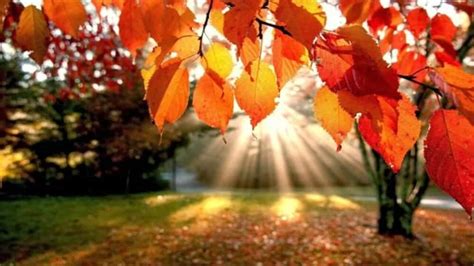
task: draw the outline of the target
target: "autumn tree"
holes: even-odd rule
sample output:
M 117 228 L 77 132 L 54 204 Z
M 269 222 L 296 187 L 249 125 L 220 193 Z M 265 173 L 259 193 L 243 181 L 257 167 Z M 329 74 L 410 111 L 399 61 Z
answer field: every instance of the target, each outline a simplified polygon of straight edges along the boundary
M 458 30 L 449 16 L 438 12 L 431 14 L 411 1 L 399 1 L 384 7 L 378 0 L 355 1 L 341 0 L 337 5 L 347 22 L 333 30 L 326 29 L 327 17 L 325 8 L 317 1 L 295 0 L 270 1 L 266 0 L 207 0 L 205 7 L 199 8 L 183 0 L 94 0 L 96 9 L 112 6 L 120 11 L 119 31 L 122 42 L 134 56 L 152 39 L 156 47 L 145 62 L 142 72 L 150 114 L 161 134 L 166 124 L 172 123 L 181 117 L 188 104 L 190 78 L 196 81 L 192 104 L 200 120 L 224 133 L 233 111 L 234 100 L 248 115 L 254 128 L 276 108 L 275 99 L 302 67 L 318 73 L 325 85 L 317 92 L 315 99 L 316 116 L 335 141 L 337 149 L 341 149 L 344 140 L 355 124 L 360 140 L 365 165 L 377 188 L 380 205 L 379 233 L 412 236 L 411 227 L 412 216 L 428 184 L 428 178 L 456 199 L 471 216 L 474 202 L 473 190 L 474 174 L 474 141 L 470 137 L 474 131 L 474 76 L 462 70 L 462 60 L 471 46 L 472 26 L 466 39 L 459 44 Z M 45 59 L 46 45 L 50 40 L 47 25 L 53 23 L 72 38 L 81 39 L 80 28 L 86 20 L 85 8 L 79 0 L 45 0 L 42 9 L 32 6 L 26 7 L 20 17 L 15 36 L 16 45 L 27 51 L 36 62 L 41 63 Z M 451 1 L 451 5 L 472 17 L 473 7 L 466 1 L 457 2 Z M 189 75 L 195 67 L 203 70 L 203 75 Z M 216 38 L 207 36 L 211 27 L 219 34 Z M 197 20 L 195 12 L 203 12 L 203 20 Z M 420 166 L 422 151 L 427 167 Z M 397 196 L 397 183 L 401 183 L 401 195 Z M 429 126 L 426 142 L 423 135 Z
M 52 24 L 45 62 L 32 73 L 26 73 L 22 68 L 36 63 L 12 49 L 0 52 L 0 73 L 4 74 L 0 89 L 2 95 L 3 107 L 6 111 L 4 131 L 0 147 L 7 147 L 16 153 L 23 154 L 25 159 L 11 164 L 9 168 L 14 169 L 5 181 L 1 192 L 48 195 L 94 194 L 140 192 L 163 189 L 169 185 L 158 173 L 158 169 L 176 149 L 187 143 L 187 135 L 181 130 L 174 130 L 160 141 L 150 121 L 146 104 L 143 100 L 143 87 L 138 67 L 133 63 L 130 55 L 123 47 L 118 36 L 112 29 L 114 24 L 105 17 L 100 20 L 89 17 L 81 32 L 81 38 L 73 39 L 63 34 Z M 4 36 L 9 43 L 12 27 L 6 27 Z M 22 9 L 20 5 L 12 4 L 13 8 Z M 19 17 L 10 16 L 12 22 Z

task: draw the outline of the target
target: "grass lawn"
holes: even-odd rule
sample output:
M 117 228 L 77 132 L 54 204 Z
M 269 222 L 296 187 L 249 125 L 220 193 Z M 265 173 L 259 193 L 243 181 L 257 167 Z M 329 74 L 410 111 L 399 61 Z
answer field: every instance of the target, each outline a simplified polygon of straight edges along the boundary
M 327 194 L 302 193 L 279 195 L 274 193 L 246 192 L 227 194 L 140 194 L 127 197 L 122 196 L 65 198 L 57 197 L 0 201 L 0 262 L 15 262 L 22 265 L 119 264 L 225 264 L 254 265 L 259 262 L 270 265 L 281 262 L 289 264 L 316 262 L 327 264 L 456 264 L 472 265 L 474 261 L 474 225 L 462 211 L 421 209 L 416 213 L 415 224 L 416 240 L 378 236 L 375 231 L 376 206 L 369 203 L 354 202 L 339 196 Z

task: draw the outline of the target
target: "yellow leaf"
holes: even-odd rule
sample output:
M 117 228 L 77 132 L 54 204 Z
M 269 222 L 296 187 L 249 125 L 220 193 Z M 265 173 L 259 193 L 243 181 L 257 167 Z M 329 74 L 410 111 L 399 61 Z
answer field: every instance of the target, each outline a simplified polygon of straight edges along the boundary
M 204 67 L 211 70 L 218 75 L 223 79 L 225 79 L 231 74 L 233 67 L 233 63 L 231 55 L 228 49 L 223 45 L 219 43 L 213 43 L 204 55 L 202 61 Z
M 341 144 L 352 127 L 354 119 L 340 104 L 338 99 L 338 95 L 330 90 L 326 85 L 318 91 L 315 96 L 314 101 L 314 112 L 316 117 L 321 123 L 323 127 L 331 136 L 337 144 L 337 150 L 341 150 Z

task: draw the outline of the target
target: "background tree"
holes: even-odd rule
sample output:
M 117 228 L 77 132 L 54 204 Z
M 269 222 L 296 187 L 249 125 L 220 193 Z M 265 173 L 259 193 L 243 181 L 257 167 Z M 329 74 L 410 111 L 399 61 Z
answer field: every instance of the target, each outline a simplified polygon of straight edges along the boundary
M 10 193 L 45 194 L 93 194 L 137 192 L 164 189 L 169 185 L 160 176 L 158 169 L 176 150 L 187 142 L 187 135 L 176 127 L 170 128 L 168 136 L 160 140 L 150 122 L 148 110 L 143 100 L 143 89 L 140 73 L 129 55 L 119 44 L 119 39 L 112 29 L 113 25 L 105 20 L 100 21 L 90 18 L 88 29 L 81 31 L 82 38 L 76 40 L 61 34 L 54 34 L 57 29 L 51 26 L 52 34 L 46 61 L 41 69 L 30 74 L 23 72 L 22 67 L 33 63 L 17 52 L 1 53 L 0 60 L 3 76 L 1 90 L 3 103 L 2 108 L 6 113 L 2 147 L 8 147 L 14 152 L 23 154 L 25 159 L 10 165 L 10 169 L 15 169 L 4 183 L 3 192 Z

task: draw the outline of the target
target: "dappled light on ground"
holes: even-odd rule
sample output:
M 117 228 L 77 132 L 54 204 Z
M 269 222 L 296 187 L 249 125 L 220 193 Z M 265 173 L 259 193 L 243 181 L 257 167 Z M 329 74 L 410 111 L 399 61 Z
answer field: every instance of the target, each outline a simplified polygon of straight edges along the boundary
M 16 262 L 20 265 L 110 265 L 129 264 L 154 265 L 213 264 L 238 265 L 271 264 L 284 263 L 289 264 L 316 263 L 320 265 L 337 264 L 410 264 L 414 265 L 443 264 L 471 264 L 474 260 L 473 225 L 461 211 L 449 211 L 422 209 L 416 213 L 414 226 L 418 239 L 409 241 L 402 238 L 383 237 L 376 234 L 376 205 L 352 201 L 335 194 L 303 193 L 249 193 L 136 195 L 127 197 L 85 198 L 57 198 L 13 201 L 7 204 L 0 202 L 0 216 L 9 218 L 0 220 L 0 262 Z
M 335 195 L 324 196 L 320 194 L 312 193 L 308 193 L 310 194 L 305 194 L 305 199 L 310 202 L 314 203 L 321 204 L 327 207 L 339 209 L 339 208 L 346 209 L 360 209 L 360 206 L 356 203 L 346 198 L 345 198 Z
M 272 211 L 279 217 L 284 220 L 293 221 L 297 220 L 297 218 L 299 218 L 303 205 L 300 200 L 294 197 L 287 196 L 283 196 L 278 199 L 278 201 L 276 201 L 272 207 Z
M 204 219 L 214 216 L 218 214 L 222 211 L 229 208 L 237 204 L 233 203 L 229 197 L 221 196 L 208 196 L 198 202 L 185 207 L 177 211 L 169 217 L 171 222 L 177 223 L 189 221 L 194 220 L 198 221 Z

